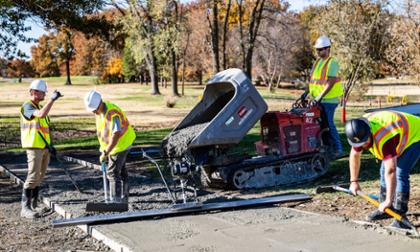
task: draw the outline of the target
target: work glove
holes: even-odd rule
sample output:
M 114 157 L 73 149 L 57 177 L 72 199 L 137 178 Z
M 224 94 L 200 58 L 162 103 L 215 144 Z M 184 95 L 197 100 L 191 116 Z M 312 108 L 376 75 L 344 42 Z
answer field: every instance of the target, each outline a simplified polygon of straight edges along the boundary
M 317 105 L 319 102 L 316 100 L 311 100 L 309 103 L 310 107 L 318 106 Z
M 55 147 L 53 146 L 49 146 L 49 150 L 50 154 L 52 157 L 56 157 L 57 155 L 57 151 Z
M 101 154 L 99 159 L 100 163 L 104 162 L 104 160 L 105 162 L 108 155 L 104 150 Z
M 308 91 L 306 91 L 301 95 L 300 100 L 303 101 L 305 100 L 308 94 Z
M 55 90 L 52 94 L 51 96 L 51 100 L 52 100 L 54 101 L 63 96 L 59 91 Z

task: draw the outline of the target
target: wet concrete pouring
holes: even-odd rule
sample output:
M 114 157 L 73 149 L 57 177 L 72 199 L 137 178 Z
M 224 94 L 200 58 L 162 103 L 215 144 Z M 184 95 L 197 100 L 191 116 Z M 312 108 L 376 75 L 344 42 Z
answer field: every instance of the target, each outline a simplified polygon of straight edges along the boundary
M 110 239 L 133 251 L 281 251 L 352 251 L 356 249 L 380 251 L 418 251 L 420 241 L 397 234 L 393 234 L 381 228 L 355 224 L 348 219 L 308 213 L 293 209 L 276 206 L 268 208 L 261 208 L 228 212 L 219 212 L 188 216 L 94 226 Z M 84 193 L 78 193 L 57 163 L 51 161 L 43 186 L 42 194 L 57 202 L 75 217 L 93 215 L 84 211 L 87 201 L 102 200 L 103 196 L 101 172 L 78 164 L 63 162 Z M 138 155 L 130 155 L 127 164 L 130 176 L 130 188 L 129 211 L 136 211 L 167 208 L 171 203 L 162 182 L 156 174 L 156 169 Z M 208 191 L 199 191 L 199 201 L 206 203 L 238 199 L 255 198 L 280 194 L 278 190 L 250 191 L 245 192 L 235 191 Z M 23 152 L 19 155 L 2 156 L 0 164 L 13 172 L 23 180 L 26 175 L 26 158 Z M 98 155 L 94 152 L 83 151 L 78 153 L 65 154 L 97 163 Z M 90 250 L 106 250 L 105 246 L 90 247 Z M 47 221 L 60 217 L 52 215 Z

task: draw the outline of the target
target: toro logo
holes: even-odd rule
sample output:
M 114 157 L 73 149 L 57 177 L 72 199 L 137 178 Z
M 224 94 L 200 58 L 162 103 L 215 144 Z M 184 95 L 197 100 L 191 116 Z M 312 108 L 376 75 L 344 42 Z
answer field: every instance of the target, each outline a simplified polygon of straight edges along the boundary
M 240 107 L 240 108 L 237 113 L 240 118 L 241 118 L 247 113 L 248 109 L 244 106 Z

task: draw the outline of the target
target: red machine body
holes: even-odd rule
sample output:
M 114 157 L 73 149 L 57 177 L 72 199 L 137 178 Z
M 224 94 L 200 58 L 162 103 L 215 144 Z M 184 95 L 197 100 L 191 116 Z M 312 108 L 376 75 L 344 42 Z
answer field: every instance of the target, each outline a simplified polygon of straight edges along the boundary
M 281 157 L 288 157 L 315 152 L 318 152 L 321 144 L 321 128 L 320 124 L 321 110 L 316 106 L 303 109 L 294 109 L 288 112 L 267 112 L 261 119 L 261 138 L 262 140 L 255 143 L 257 153 L 261 155 L 278 155 Z

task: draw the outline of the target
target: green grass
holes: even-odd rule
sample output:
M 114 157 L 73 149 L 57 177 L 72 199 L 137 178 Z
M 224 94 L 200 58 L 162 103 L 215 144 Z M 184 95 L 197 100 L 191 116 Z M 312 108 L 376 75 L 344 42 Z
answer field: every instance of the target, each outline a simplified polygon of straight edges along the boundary
M 84 86 L 95 84 L 97 83 L 97 77 L 93 76 L 71 76 L 71 80 L 73 85 Z M 57 85 L 64 85 L 66 81 L 66 77 L 64 76 L 60 76 L 62 77 L 45 77 L 39 78 L 44 80 L 50 85 L 56 86 Z M 25 79 L 20 83 L 17 82 L 17 79 L 10 79 L 6 80 L 1 80 L 0 82 L 0 86 L 6 85 L 10 85 L 11 84 L 15 86 L 25 86 L 25 87 L 29 85 L 29 82 Z

